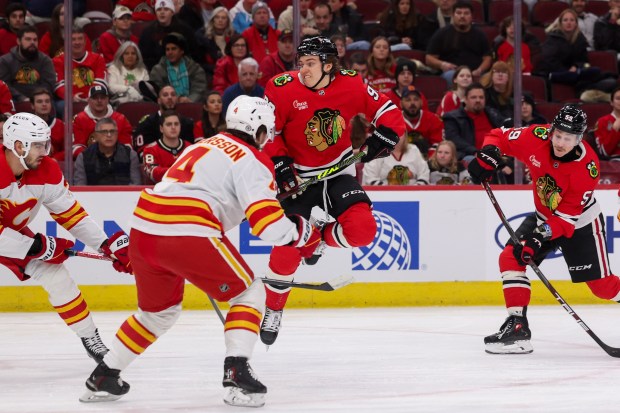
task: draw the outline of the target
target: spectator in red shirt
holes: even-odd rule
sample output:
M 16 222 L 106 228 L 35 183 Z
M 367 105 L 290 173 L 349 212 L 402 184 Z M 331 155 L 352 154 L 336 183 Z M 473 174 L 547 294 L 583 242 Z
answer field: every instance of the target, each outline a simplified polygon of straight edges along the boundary
M 396 86 L 395 71 L 396 62 L 390 50 L 390 46 L 386 38 L 382 36 L 378 36 L 373 39 L 370 48 L 370 53 L 368 56 L 368 84 L 381 93 L 387 93 L 392 87 Z
M 500 23 L 500 33 L 505 40 L 499 45 L 496 52 L 498 61 L 507 62 L 514 70 L 514 36 L 515 32 L 513 16 L 508 16 Z M 523 74 L 531 74 L 532 70 L 531 55 L 530 49 L 526 42 L 521 42 L 521 51 L 522 63 L 521 67 Z M 525 33 L 525 26 L 522 24 L 522 32 Z
M 34 115 L 35 114 L 45 121 L 49 125 L 51 132 L 51 142 L 52 146 L 50 156 L 59 161 L 64 161 L 65 151 L 65 143 L 64 122 L 60 119 L 56 117 L 53 108 L 52 93 L 42 87 L 33 92 L 33 94 L 30 99 Z
M 283 30 L 278 37 L 278 42 L 277 51 L 274 52 L 268 55 L 260 62 L 258 84 L 265 88 L 266 83 L 274 76 L 283 72 L 293 70 L 295 66 L 295 61 L 296 51 L 293 42 L 293 33 L 289 30 Z
M 0 55 L 3 55 L 9 52 L 17 43 L 17 34 L 19 30 L 24 24 L 27 11 L 26 6 L 20 3 L 11 3 L 6 6 L 5 14 L 7 17 L 7 27 L 0 29 Z
M 464 101 L 466 89 L 473 81 L 472 73 L 468 66 L 462 66 L 456 67 L 452 81 L 452 89 L 446 92 L 446 93 L 441 100 L 437 109 L 437 113 L 441 118 L 447 113 L 461 107 L 461 103 Z
M 116 6 L 113 12 L 113 16 L 112 27 L 101 35 L 99 39 L 99 47 L 98 51 L 102 54 L 106 63 L 107 64 L 113 61 L 114 55 L 122 43 L 126 41 L 131 41 L 137 44 L 138 42 L 138 38 L 132 34 L 131 29 L 133 23 L 131 10 L 124 6 Z
M 242 32 L 242 36 L 247 40 L 249 50 L 255 60 L 261 62 L 264 57 L 278 50 L 277 44 L 278 42 L 279 31 L 273 28 L 269 23 L 269 9 L 265 3 L 261 2 L 257 2 L 252 8 L 252 25 Z
M 146 175 L 153 183 L 157 183 L 161 181 L 164 175 L 187 146 L 189 146 L 188 142 L 180 138 L 181 127 L 180 118 L 177 112 L 170 110 L 165 110 L 160 117 L 160 124 L 161 138 L 145 147 L 143 154 L 144 162 L 143 167 Z
M 73 140 L 73 154 L 74 160 L 91 142 L 91 136 L 94 131 L 97 121 L 106 117 L 112 118 L 116 122 L 118 129 L 118 141 L 131 147 L 131 140 L 132 128 L 130 123 L 124 115 L 118 112 L 115 112 L 109 102 L 109 93 L 106 86 L 98 85 L 94 85 L 89 92 L 88 103 L 84 110 L 75 116 L 73 122 L 73 129 L 74 133 Z
M 215 70 L 212 83 L 213 89 L 223 93 L 225 89 L 239 81 L 238 74 L 238 64 L 244 59 L 251 56 L 250 55 L 246 38 L 236 34 L 231 37 L 227 43 L 225 51 L 225 56 L 219 59 L 216 63 Z
M 419 148 L 422 155 L 426 158 L 434 153 L 436 147 L 444 138 L 444 129 L 442 120 L 434 113 L 423 109 L 423 102 L 421 92 L 411 85 L 403 89 L 401 103 L 403 116 L 405 121 L 407 137 L 410 143 L 415 144 Z
M 0 113 L 5 113 L 8 117 L 15 113 L 15 108 L 11 92 L 8 86 L 4 81 L 0 80 Z
M 49 31 L 46 32 L 41 38 L 38 46 L 40 51 L 52 58 L 56 57 L 63 53 L 64 49 L 64 4 L 63 3 L 56 5 L 52 13 Z M 92 45 L 90 39 L 85 34 L 86 50 L 90 52 L 92 51 Z
M 611 94 L 611 102 L 612 112 L 598 119 L 595 126 L 594 133 L 599 151 L 602 157 L 612 158 L 616 158 L 620 156 L 620 87 L 616 87 Z

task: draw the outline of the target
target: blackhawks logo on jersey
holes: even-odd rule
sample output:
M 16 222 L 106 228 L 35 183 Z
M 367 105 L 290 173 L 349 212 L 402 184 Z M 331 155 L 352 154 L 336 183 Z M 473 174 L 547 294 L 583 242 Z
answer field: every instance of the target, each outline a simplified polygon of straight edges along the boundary
M 341 74 L 347 76 L 352 76 L 350 77 L 356 76 L 358 72 L 354 70 L 348 69 L 343 69 L 339 71 Z
M 588 166 L 586 166 L 589 171 L 589 175 L 594 179 L 598 177 L 599 175 L 599 171 L 595 161 L 591 161 L 591 162 L 586 165 Z
M 532 132 L 536 137 L 543 140 L 547 140 L 548 138 L 548 130 L 546 127 L 538 126 L 539 127 L 535 127 Z
M 315 148 L 320 152 L 337 143 L 346 128 L 346 123 L 338 110 L 334 110 L 327 108 L 315 110 L 313 117 L 307 123 L 304 133 L 306 136 L 308 145 Z
M 285 85 L 293 80 L 293 77 L 288 73 L 286 73 L 282 75 L 277 77 L 273 80 L 275 86 L 280 87 Z
M 543 205 L 547 206 L 553 212 L 559 205 L 562 200 L 562 196 L 561 195 L 562 189 L 558 187 L 558 186 L 554 178 L 547 174 L 543 177 L 538 178 L 536 185 L 536 191 Z

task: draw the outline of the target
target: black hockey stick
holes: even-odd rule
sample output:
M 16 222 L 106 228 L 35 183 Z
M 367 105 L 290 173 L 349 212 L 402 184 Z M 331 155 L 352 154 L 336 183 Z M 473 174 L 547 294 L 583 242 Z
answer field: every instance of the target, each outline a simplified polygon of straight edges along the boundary
M 343 276 L 337 278 L 330 281 L 319 283 L 304 283 L 290 282 L 270 279 L 264 278 L 260 278 L 263 283 L 278 287 L 290 288 L 288 287 L 296 288 L 313 290 L 324 291 L 333 291 L 340 288 L 350 284 L 354 282 L 354 278 L 350 276 Z
M 613 357 L 620 358 L 620 348 L 611 347 L 603 342 L 586 324 L 564 299 L 547 279 L 534 261 L 530 261 L 529 265 L 538 277 L 559 303 L 576 321 L 590 336 L 607 354 Z M 492 191 L 488 182 L 483 182 L 482 184 L 498 215 L 502 223 L 510 235 L 512 242 L 519 243 L 519 239 L 507 220 Z
M 81 257 L 94 259 L 108 261 L 114 261 L 114 259 L 104 254 L 87 252 L 69 249 L 65 250 L 67 256 L 74 257 Z M 225 324 L 225 319 L 222 313 L 212 297 L 208 293 L 207 296 L 214 309 L 223 325 Z
M 309 186 L 323 180 L 340 172 L 349 166 L 359 161 L 362 157 L 366 155 L 366 152 L 360 151 L 355 155 L 340 162 L 317 175 L 304 180 L 300 185 L 292 190 L 278 194 L 276 198 L 280 201 L 305 190 Z

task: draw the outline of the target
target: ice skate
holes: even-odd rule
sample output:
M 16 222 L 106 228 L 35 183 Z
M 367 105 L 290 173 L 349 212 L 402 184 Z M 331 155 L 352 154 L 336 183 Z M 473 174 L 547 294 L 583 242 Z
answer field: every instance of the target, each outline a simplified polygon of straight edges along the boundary
M 109 350 L 102 341 L 98 333 L 98 331 L 96 328 L 94 335 L 90 337 L 85 338 L 81 338 L 82 343 L 87 352 L 88 356 L 95 360 L 98 364 L 102 362 L 104 356 Z
M 278 335 L 279 330 L 281 326 L 281 322 L 283 310 L 273 310 L 266 306 L 265 315 L 262 322 L 260 332 L 260 338 L 263 343 L 267 345 L 272 345 L 275 341 Z
M 315 265 L 323 254 L 327 246 L 325 242 L 321 240 L 314 252 L 313 255 L 307 258 L 303 258 L 302 261 L 305 265 Z M 318 220 L 311 216 L 310 221 L 311 223 L 322 232 L 322 230 L 328 222 L 324 220 Z
M 120 378 L 120 370 L 111 369 L 102 361 L 91 374 L 86 383 L 87 391 L 81 396 L 79 400 L 84 403 L 101 402 L 105 402 L 117 400 L 129 391 L 130 385 Z
M 244 407 L 262 407 L 265 403 L 265 395 L 268 389 L 259 381 L 245 357 L 226 357 L 224 363 L 224 372 L 223 385 L 226 389 L 226 393 L 224 397 L 224 402 L 229 405 Z
M 484 338 L 485 348 L 485 352 L 493 354 L 527 354 L 533 352 L 533 348 L 530 342 L 531 336 L 531 332 L 529 328 L 527 318 L 523 316 L 510 315 L 502 325 L 499 332 Z

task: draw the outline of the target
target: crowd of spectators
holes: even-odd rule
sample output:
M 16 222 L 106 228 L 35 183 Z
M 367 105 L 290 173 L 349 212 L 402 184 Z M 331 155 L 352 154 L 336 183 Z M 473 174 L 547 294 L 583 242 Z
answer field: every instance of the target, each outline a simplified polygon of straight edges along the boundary
M 74 104 L 72 153 L 76 162 L 76 184 L 136 184 L 135 163 L 140 162 L 140 183 L 155 183 L 171 163 L 187 144 L 225 129 L 224 114 L 229 103 L 239 95 L 262 96 L 266 81 L 284 71 L 295 70 L 294 8 L 283 0 L 103 0 L 99 2 L 73 1 L 74 21 L 65 23 L 63 2 L 56 0 L 29 1 L 9 0 L 0 29 L 0 113 L 4 115 L 26 110 L 40 115 L 52 128 L 53 157 L 62 162 L 65 154 L 62 117 L 66 104 Z M 620 0 L 528 0 L 522 27 L 520 74 L 514 75 L 515 21 L 512 11 L 498 16 L 495 0 L 385 0 L 381 8 L 362 0 L 299 0 L 300 36 L 328 36 L 337 46 L 342 69 L 355 70 L 368 85 L 385 94 L 402 110 L 408 133 L 392 157 L 360 170 L 359 180 L 369 185 L 469 184 L 465 166 L 480 146 L 484 134 L 492 128 L 512 124 L 514 109 L 520 110 L 523 125 L 548 122 L 554 102 L 579 101 L 590 115 L 590 141 L 604 159 L 620 157 L 620 93 L 618 89 L 618 60 L 620 56 Z M 65 96 L 64 24 L 71 24 L 72 74 L 73 96 Z M 509 158 L 496 182 L 512 183 L 512 164 Z M 524 91 L 522 102 L 513 102 L 515 76 L 521 76 Z M 537 12 L 540 3 L 554 3 L 543 19 Z M 368 120 L 356 119 L 361 134 L 368 133 Z

